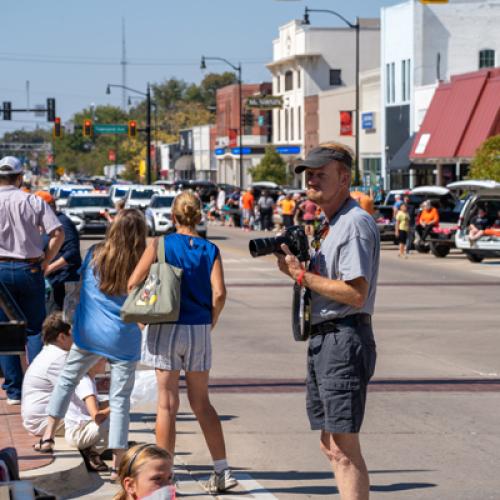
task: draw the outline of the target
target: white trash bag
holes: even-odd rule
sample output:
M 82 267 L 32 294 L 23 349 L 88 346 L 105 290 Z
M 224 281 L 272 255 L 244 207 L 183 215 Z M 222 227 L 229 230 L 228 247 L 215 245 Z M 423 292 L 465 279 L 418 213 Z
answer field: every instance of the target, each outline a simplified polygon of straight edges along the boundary
M 155 370 L 140 370 L 136 372 L 134 388 L 133 388 L 130 399 L 132 408 L 139 406 L 157 403 L 157 384 Z

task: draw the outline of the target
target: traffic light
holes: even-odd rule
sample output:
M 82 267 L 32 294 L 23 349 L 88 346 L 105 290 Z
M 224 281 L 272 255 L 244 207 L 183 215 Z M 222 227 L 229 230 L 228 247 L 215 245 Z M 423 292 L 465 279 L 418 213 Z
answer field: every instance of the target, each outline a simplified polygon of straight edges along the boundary
M 254 124 L 254 116 L 252 112 L 246 112 L 243 116 L 243 125 L 246 127 L 252 127 Z
M 3 102 L 3 109 L 2 107 L 3 113 L 3 120 L 11 120 L 12 118 L 12 106 L 11 102 Z
M 86 137 L 92 137 L 93 133 L 92 120 L 88 119 L 86 119 L 84 120 L 83 129 L 83 136 Z
M 47 98 L 47 106 L 46 104 L 47 112 L 47 121 L 50 122 L 55 122 L 56 118 L 55 99 L 53 98 Z
M 58 138 L 62 137 L 62 128 L 61 121 L 60 117 L 55 117 L 54 120 L 53 132 L 53 136 L 54 138 Z
M 128 136 L 131 137 L 136 137 L 137 131 L 137 122 L 134 120 L 130 120 L 128 123 Z

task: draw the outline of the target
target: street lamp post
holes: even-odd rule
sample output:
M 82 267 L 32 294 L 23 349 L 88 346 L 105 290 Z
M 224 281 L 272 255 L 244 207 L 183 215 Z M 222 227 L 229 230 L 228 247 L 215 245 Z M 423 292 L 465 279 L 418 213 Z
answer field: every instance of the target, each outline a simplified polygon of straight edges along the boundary
M 222 61 L 228 65 L 238 73 L 238 80 L 239 102 L 239 170 L 240 188 L 244 189 L 243 188 L 244 173 L 243 170 L 243 108 L 242 81 L 242 68 L 240 63 L 236 66 L 227 60 L 223 58 L 219 57 L 210 57 L 202 56 L 200 68 L 203 70 L 206 69 L 206 61 L 211 60 Z
M 310 12 L 319 13 L 328 13 L 333 15 L 342 20 L 349 28 L 354 29 L 356 33 L 355 48 L 356 55 L 355 56 L 355 76 L 356 80 L 355 95 L 355 151 L 356 159 L 355 164 L 354 185 L 360 185 L 359 152 L 359 78 L 360 66 L 359 68 L 360 57 L 359 53 L 360 47 L 359 41 L 360 29 L 359 17 L 356 18 L 356 23 L 354 24 L 335 11 L 324 9 L 310 9 L 306 6 L 302 25 L 303 24 L 308 25 L 310 24 L 309 15 Z
M 129 87 L 117 84 L 107 84 L 106 93 L 111 94 L 111 87 L 121 88 L 138 94 L 146 97 L 146 140 L 147 144 L 146 161 L 146 169 L 147 183 L 148 185 L 152 183 L 151 151 L 151 98 L 150 85 L 151 84 L 147 83 L 147 88 L 146 93 L 133 89 Z

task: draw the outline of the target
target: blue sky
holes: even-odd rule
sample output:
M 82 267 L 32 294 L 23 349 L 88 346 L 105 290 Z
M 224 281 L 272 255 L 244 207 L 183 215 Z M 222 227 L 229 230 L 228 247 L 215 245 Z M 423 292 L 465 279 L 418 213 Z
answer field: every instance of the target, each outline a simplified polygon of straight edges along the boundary
M 56 97 L 58 114 L 65 121 L 75 112 L 92 104 L 121 104 L 121 92 L 116 88 L 110 96 L 105 94 L 106 83 L 121 83 L 121 18 L 125 19 L 127 38 L 127 57 L 131 63 L 128 67 L 128 86 L 145 91 L 147 81 L 158 82 L 174 77 L 198 83 L 203 76 L 199 68 L 201 54 L 224 57 L 235 63 L 242 61 L 244 82 L 269 80 L 270 74 L 264 66 L 272 57 L 272 41 L 277 35 L 279 26 L 295 18 L 301 19 L 305 6 L 337 10 L 345 17 L 354 20 L 357 15 L 363 17 L 378 17 L 380 6 L 396 4 L 399 0 L 307 0 L 284 1 L 280 0 L 145 0 L 141 1 L 123 0 L 18 0 L 4 3 L 2 10 L 2 33 L 0 45 L 0 101 L 11 101 L 14 108 L 27 105 L 26 81 L 30 81 L 30 104 L 44 104 L 46 97 Z M 46 120 L 26 113 L 13 114 L 13 122 L 0 121 L 0 134 L 16 128 L 31 129 L 38 125 L 48 127 Z M 312 24 L 320 26 L 339 25 L 334 15 L 311 15 Z M 208 70 L 218 72 L 228 69 L 221 65 L 211 63 Z

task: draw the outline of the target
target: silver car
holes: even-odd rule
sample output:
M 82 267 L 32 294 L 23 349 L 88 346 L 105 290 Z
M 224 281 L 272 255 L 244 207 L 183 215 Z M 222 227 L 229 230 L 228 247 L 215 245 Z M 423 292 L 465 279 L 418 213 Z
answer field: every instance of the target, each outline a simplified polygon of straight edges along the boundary
M 172 206 L 175 198 L 175 194 L 166 194 L 164 195 L 154 195 L 151 199 L 150 205 L 145 212 L 146 219 L 149 231 L 151 235 L 164 234 L 176 230 L 172 218 Z M 205 215 L 203 214 L 201 222 L 196 227 L 196 231 L 201 237 L 206 238 L 207 234 L 207 224 Z
M 146 209 L 150 204 L 151 199 L 155 195 L 160 195 L 165 193 L 164 187 L 160 186 L 152 186 L 146 185 L 144 186 L 134 186 L 129 189 L 125 197 L 125 208 L 129 208 Z
M 106 194 L 86 194 L 77 193 L 70 195 L 66 207 L 62 210 L 72 221 L 80 234 L 87 232 L 105 232 L 109 224 L 109 216 L 115 215 L 116 211 L 110 197 Z

